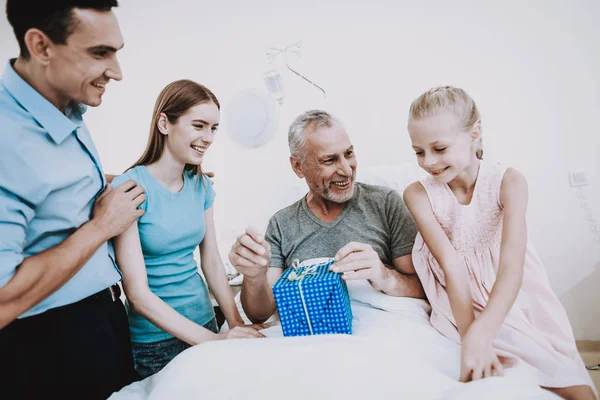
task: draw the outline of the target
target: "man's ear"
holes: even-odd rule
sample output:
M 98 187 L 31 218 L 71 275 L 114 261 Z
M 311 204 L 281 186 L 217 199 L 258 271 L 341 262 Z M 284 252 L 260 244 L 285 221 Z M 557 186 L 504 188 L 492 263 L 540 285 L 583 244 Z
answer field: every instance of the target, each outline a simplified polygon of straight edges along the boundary
M 304 178 L 304 174 L 302 170 L 302 164 L 300 160 L 293 156 L 290 156 L 290 161 L 292 168 L 297 176 L 300 178 Z
M 164 135 L 168 135 L 168 119 L 165 113 L 160 113 L 157 123 L 157 127 L 162 134 Z
M 30 54 L 31 58 L 43 65 L 48 65 L 52 57 L 55 45 L 45 33 L 36 28 L 30 28 L 25 34 L 24 38 L 25 44 Z

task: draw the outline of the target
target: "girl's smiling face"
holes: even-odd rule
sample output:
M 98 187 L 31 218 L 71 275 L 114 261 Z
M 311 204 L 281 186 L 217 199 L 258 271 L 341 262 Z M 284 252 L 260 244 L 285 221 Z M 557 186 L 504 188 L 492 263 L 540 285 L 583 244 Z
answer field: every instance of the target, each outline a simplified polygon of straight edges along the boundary
M 460 119 L 453 111 L 443 110 L 436 114 L 416 121 L 411 121 L 408 126 L 409 134 L 412 142 L 412 146 L 416 153 L 419 166 L 434 177 L 438 182 L 447 183 L 451 181 L 469 166 L 472 162 L 478 160 L 475 155 L 481 135 L 480 123 L 476 123 L 470 130 L 465 131 Z

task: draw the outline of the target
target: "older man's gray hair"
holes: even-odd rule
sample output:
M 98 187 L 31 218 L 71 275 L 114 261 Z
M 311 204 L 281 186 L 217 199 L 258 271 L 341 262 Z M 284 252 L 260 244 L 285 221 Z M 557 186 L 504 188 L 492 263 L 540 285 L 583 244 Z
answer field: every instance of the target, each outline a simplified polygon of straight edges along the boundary
M 335 123 L 340 123 L 340 121 L 327 112 L 322 110 L 309 110 L 299 115 L 292 123 L 289 129 L 288 136 L 288 141 L 291 155 L 302 162 L 304 162 L 306 156 L 305 145 L 306 140 L 305 133 L 307 129 L 314 130 L 323 127 L 330 127 Z

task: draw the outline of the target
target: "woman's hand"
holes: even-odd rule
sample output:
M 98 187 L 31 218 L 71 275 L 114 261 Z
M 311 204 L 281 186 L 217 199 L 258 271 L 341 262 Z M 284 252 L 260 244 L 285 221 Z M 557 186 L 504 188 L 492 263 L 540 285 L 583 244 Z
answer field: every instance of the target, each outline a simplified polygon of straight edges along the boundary
M 247 327 L 252 328 L 258 331 L 265 329 L 271 326 L 272 325 L 268 323 L 256 324 L 247 324 L 242 320 L 238 321 L 228 322 L 229 329 L 233 329 L 235 327 Z
M 478 320 L 475 320 L 469 328 L 462 342 L 460 382 L 465 382 L 480 379 L 492 376 L 499 376 L 503 375 L 503 368 L 493 347 L 493 336 L 489 334 Z
M 255 338 L 264 338 L 265 336 L 253 327 L 261 325 L 262 324 L 257 325 L 252 325 L 236 326 L 232 328 L 227 332 L 217 335 L 218 340 L 236 339 Z

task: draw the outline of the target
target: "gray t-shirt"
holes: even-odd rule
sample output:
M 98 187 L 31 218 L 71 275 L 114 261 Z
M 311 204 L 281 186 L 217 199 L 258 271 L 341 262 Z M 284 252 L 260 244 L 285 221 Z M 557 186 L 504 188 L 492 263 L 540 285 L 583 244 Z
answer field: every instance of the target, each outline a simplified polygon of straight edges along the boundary
M 360 183 L 356 183 L 354 195 L 337 218 L 331 223 L 324 222 L 312 213 L 307 205 L 306 196 L 295 203 L 279 211 L 270 219 L 265 236 L 271 247 L 270 267 L 290 267 L 294 259 L 303 260 L 322 257 L 333 257 L 338 250 L 350 242 L 359 242 L 371 245 L 385 265 L 391 266 L 393 259 L 411 253 L 417 231 L 415 222 L 399 194 L 394 189 Z

